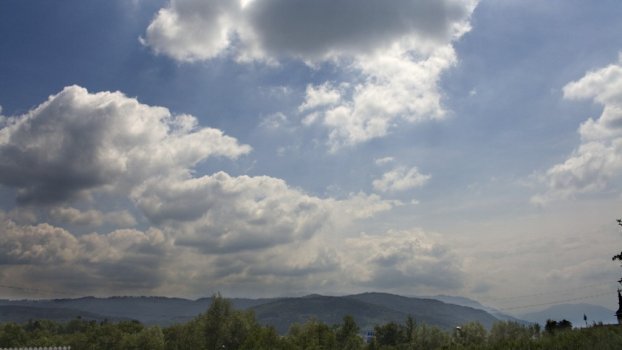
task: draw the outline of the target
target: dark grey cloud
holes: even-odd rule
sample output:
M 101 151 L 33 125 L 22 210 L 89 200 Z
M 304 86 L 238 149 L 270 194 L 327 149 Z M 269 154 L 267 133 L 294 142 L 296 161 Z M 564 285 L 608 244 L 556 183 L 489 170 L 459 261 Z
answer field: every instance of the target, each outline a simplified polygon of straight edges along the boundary
M 323 59 L 344 55 L 349 56 L 388 48 L 396 43 L 418 41 L 420 46 L 445 44 L 464 31 L 476 1 L 466 0 L 401 0 L 392 1 L 372 0 L 320 0 L 316 1 L 260 0 L 245 1 L 199 0 L 171 0 L 166 8 L 161 9 L 147 29 L 143 43 L 150 46 L 158 53 L 164 53 L 176 59 L 189 61 L 210 59 L 230 49 L 240 59 L 271 59 L 291 56 L 307 60 Z
M 256 0 L 249 5 L 246 15 L 259 46 L 274 56 L 290 55 L 307 59 L 315 59 L 343 53 L 352 54 L 369 53 L 379 49 L 385 49 L 397 41 L 413 36 L 422 41 L 447 42 L 452 38 L 455 23 L 465 20 L 470 14 L 471 10 L 465 1 L 411 0 L 386 1 L 382 0 L 319 0 L 315 1 L 297 0 Z

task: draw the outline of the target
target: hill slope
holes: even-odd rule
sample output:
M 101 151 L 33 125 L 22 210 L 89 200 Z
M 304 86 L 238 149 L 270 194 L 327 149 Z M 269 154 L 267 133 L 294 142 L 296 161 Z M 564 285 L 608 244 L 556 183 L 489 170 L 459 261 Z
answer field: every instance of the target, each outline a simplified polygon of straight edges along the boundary
M 446 303 L 465 306 L 477 309 L 483 310 L 492 315 L 499 320 L 516 322 L 522 324 L 527 324 L 531 323 L 526 321 L 504 313 L 496 309 L 486 306 L 475 300 L 463 297 L 455 296 L 441 295 L 437 295 L 429 298 L 435 299 Z
M 387 308 L 398 311 L 405 315 L 410 315 L 414 317 L 416 321 L 425 323 L 447 329 L 452 328 L 461 324 L 473 321 L 479 322 L 487 328 L 490 328 L 498 319 L 486 312 L 482 310 L 469 307 L 446 303 L 433 299 L 407 297 L 384 293 L 364 293 L 345 297 L 372 304 L 379 305 Z M 405 318 L 399 320 L 401 323 Z
M 67 322 L 79 317 L 86 320 L 92 320 L 100 322 L 106 320 L 115 322 L 129 319 L 121 317 L 120 318 L 116 318 L 69 308 L 52 308 L 12 305 L 0 305 L 0 322 L 11 322 L 24 323 L 30 320 L 45 319 L 60 322 Z
M 293 323 L 304 323 L 313 318 L 328 324 L 338 324 L 342 322 L 344 316 L 351 315 L 362 329 L 370 329 L 377 324 L 382 324 L 392 321 L 403 322 L 407 315 L 401 312 L 377 305 L 343 297 L 336 297 L 315 295 L 301 298 L 285 298 L 251 308 L 255 313 L 257 320 L 262 324 L 274 326 L 280 334 L 285 334 Z
M 352 315 L 362 329 L 371 329 L 375 325 L 392 321 L 402 323 L 410 315 L 418 321 L 448 329 L 470 321 L 477 321 L 489 328 L 496 319 L 482 310 L 441 302 L 437 300 L 405 297 L 383 293 L 366 293 L 361 294 L 337 297 L 314 295 L 299 298 L 253 299 L 236 298 L 230 300 L 235 308 L 253 310 L 259 323 L 273 326 L 281 333 L 286 333 L 292 323 L 303 323 L 313 318 L 328 324 L 339 324 L 346 315 Z M 0 301 L 0 307 L 6 307 L 2 313 L 4 321 L 22 321 L 30 319 L 42 319 L 64 320 L 81 316 L 85 318 L 117 320 L 126 319 L 134 319 L 146 324 L 155 324 L 163 326 L 186 322 L 206 311 L 211 303 L 211 298 L 192 300 L 177 298 L 153 297 L 120 297 L 102 298 L 86 297 L 75 299 Z

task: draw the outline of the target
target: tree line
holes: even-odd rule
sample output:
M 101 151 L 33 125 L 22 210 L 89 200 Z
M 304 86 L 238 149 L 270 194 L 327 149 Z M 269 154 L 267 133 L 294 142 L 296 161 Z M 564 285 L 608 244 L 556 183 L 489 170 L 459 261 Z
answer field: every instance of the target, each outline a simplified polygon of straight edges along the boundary
M 279 335 L 273 327 L 261 325 L 257 322 L 252 311 L 235 310 L 228 300 L 216 295 L 207 311 L 188 322 L 167 327 L 146 326 L 137 321 L 100 322 L 78 318 L 65 323 L 61 323 L 48 320 L 32 320 L 23 324 L 9 322 L 0 325 L 0 347 L 71 346 L 71 350 L 144 350 L 184 350 L 189 349 L 220 350 L 224 349 L 285 350 L 311 349 L 316 350 L 390 350 L 415 349 L 622 349 L 622 327 L 599 325 L 581 329 L 573 329 L 570 322 L 549 320 L 542 331 L 537 324 L 525 325 L 514 322 L 500 321 L 494 324 L 490 330 L 475 322 L 465 324 L 448 331 L 421 323 L 409 317 L 402 323 L 391 322 L 374 327 L 373 337 L 365 340 L 359 326 L 351 316 L 345 316 L 340 324 L 328 325 L 317 320 L 310 320 L 303 324 L 293 324 L 286 335 Z

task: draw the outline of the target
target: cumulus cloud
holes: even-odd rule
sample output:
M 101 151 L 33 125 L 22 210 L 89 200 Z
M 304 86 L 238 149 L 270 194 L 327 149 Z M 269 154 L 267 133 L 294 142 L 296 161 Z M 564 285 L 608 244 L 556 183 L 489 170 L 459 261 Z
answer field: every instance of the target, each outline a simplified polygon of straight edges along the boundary
M 169 228 L 175 235 L 177 244 L 192 246 L 211 253 L 223 253 L 240 250 L 264 248 L 297 240 L 308 239 L 324 225 L 329 214 L 325 201 L 289 187 L 283 180 L 265 176 L 257 177 L 242 176 L 234 177 L 222 172 L 197 178 L 181 178 L 153 179 L 138 188 L 132 195 L 137 205 L 145 214 L 150 221 Z
M 546 191 L 531 198 L 533 202 L 541 204 L 554 200 L 563 199 L 579 194 L 601 191 L 607 188 L 615 178 L 619 178 L 622 171 L 622 55 L 619 63 L 608 66 L 598 70 L 589 72 L 582 78 L 566 85 L 563 90 L 565 99 L 590 99 L 594 102 L 603 106 L 602 114 L 596 119 L 590 118 L 579 127 L 579 133 L 581 137 L 581 144 L 564 162 L 553 166 L 545 173 L 538 177 L 546 186 Z
M 438 81 L 442 72 L 456 63 L 455 51 L 449 44 L 436 48 L 433 52 L 423 55 L 414 54 L 410 49 L 398 47 L 372 56 L 359 57 L 350 67 L 359 72 L 362 78 L 358 82 L 341 86 L 340 94 L 345 97 L 338 103 L 314 111 L 305 117 L 306 123 L 317 122 L 329 129 L 328 145 L 332 151 L 364 142 L 374 138 L 386 136 L 392 128 L 401 123 L 413 123 L 443 118 L 446 113 L 441 104 L 441 94 L 438 88 Z
M 142 42 L 157 52 L 165 54 L 182 61 L 190 61 L 211 59 L 232 49 L 239 58 L 263 59 L 287 56 L 310 60 L 323 60 L 346 55 L 354 55 L 388 49 L 397 42 L 424 47 L 448 42 L 468 30 L 468 19 L 476 3 L 471 0 L 416 1 L 406 0 L 387 2 L 376 0 L 305 1 L 275 0 L 235 1 L 213 0 L 171 0 L 166 7 L 160 10 L 148 27 Z
M 173 246 L 160 230 L 152 229 L 146 231 L 130 230 L 116 230 L 106 234 L 92 233 L 77 237 L 65 229 L 47 224 L 29 225 L 19 225 L 9 219 L 4 218 L 0 223 L 0 264 L 4 277 L 11 276 L 11 284 L 22 280 L 34 285 L 54 285 L 59 281 L 68 282 L 75 287 L 78 292 L 86 293 L 105 288 L 114 293 L 114 288 L 121 286 L 126 290 L 148 286 L 152 288 L 158 285 L 165 276 L 162 269 L 168 260 L 167 255 Z M 59 291 L 65 287 L 59 286 Z
M 330 198 L 324 199 L 308 195 L 302 191 L 288 186 L 283 180 L 266 176 L 243 176 L 233 177 L 223 172 L 219 172 L 210 176 L 175 178 L 156 178 L 146 182 L 132 193 L 133 200 L 151 222 L 167 229 L 176 239 L 176 244 L 195 247 L 207 253 L 227 253 L 235 251 L 264 249 L 278 245 L 307 240 L 331 225 L 349 223 L 357 219 L 370 217 L 379 212 L 388 210 L 397 204 L 393 201 L 386 201 L 375 195 L 353 194 L 346 199 L 338 200 Z
M 18 200 L 22 203 L 51 203 L 60 202 L 97 189 L 127 189 L 154 174 L 188 170 L 202 160 L 212 156 L 236 158 L 251 151 L 249 146 L 239 144 L 236 139 L 225 135 L 219 130 L 210 128 L 198 128 L 195 117 L 187 115 L 173 115 L 165 108 L 145 105 L 118 92 L 89 93 L 86 89 L 76 86 L 69 86 L 26 114 L 10 118 L 6 125 L 0 131 L 0 184 L 18 189 Z
M 147 29 L 142 42 L 158 53 L 162 53 L 182 61 L 208 60 L 221 55 L 229 55 L 240 61 L 258 61 L 277 63 L 286 58 L 299 59 L 313 66 L 322 62 L 329 62 L 349 73 L 352 78 L 342 82 L 325 82 L 307 87 L 305 99 L 298 108 L 303 115 L 303 125 L 319 123 L 329 130 L 328 145 L 332 151 L 387 135 L 395 125 L 402 122 L 411 123 L 442 118 L 445 114 L 437 84 L 441 73 L 456 63 L 457 59 L 451 43 L 470 29 L 469 23 L 470 15 L 477 4 L 477 0 L 402 0 L 389 2 L 378 0 L 302 1 L 280 0 L 229 1 L 171 0 L 166 7 L 160 10 Z
M 101 211 L 93 209 L 82 211 L 76 208 L 63 206 L 59 206 L 50 208 L 49 213 L 50 219 L 61 224 L 67 224 L 83 226 L 90 226 L 95 227 L 100 226 L 105 223 L 109 223 L 116 227 L 131 227 L 137 225 L 136 220 L 130 213 L 125 210 L 115 211 L 105 213 Z
M 46 224 L 42 224 L 34 226 L 19 226 L 11 220 L 3 219 L 0 228 L 0 262 L 3 264 L 40 264 L 61 263 L 71 261 L 75 259 L 78 252 L 78 242 L 76 238 L 63 229 Z
M 349 248 L 349 253 L 343 255 L 351 275 L 363 286 L 388 289 L 410 287 L 421 287 L 445 289 L 460 288 L 463 284 L 463 275 L 461 267 L 461 262 L 448 247 L 436 241 L 422 231 L 414 230 L 406 231 L 391 231 L 376 235 L 363 234 L 359 237 L 350 239 L 346 243 Z
M 235 31 L 233 26 L 241 8 L 239 2 L 223 0 L 201 1 L 175 1 L 170 2 L 169 6 L 160 10 L 147 29 L 145 38 L 141 38 L 142 43 L 151 47 L 158 53 L 163 53 L 179 60 L 189 61 L 212 58 L 218 55 L 228 47 Z
M 103 213 L 97 210 L 81 211 L 75 208 L 69 207 L 55 207 L 50 210 L 50 216 L 53 220 L 58 221 L 63 223 L 67 223 L 75 225 L 85 225 L 100 226 L 103 222 Z
M 339 90 L 333 87 L 329 83 L 325 83 L 318 86 L 308 85 L 306 89 L 306 96 L 305 100 L 302 105 L 299 106 L 299 111 L 303 112 L 315 108 L 334 105 L 341 101 L 341 94 Z
M 249 147 L 215 129 L 201 128 L 193 116 L 172 114 L 165 108 L 145 105 L 118 92 L 89 93 L 83 88 L 72 85 L 24 115 L 10 117 L 0 132 L 0 183 L 15 190 L 22 205 L 7 213 L 0 211 L 0 279 L 30 285 L 44 285 L 61 290 L 69 287 L 77 293 L 134 293 L 159 291 L 177 294 L 179 284 L 187 284 L 186 295 L 195 295 L 209 286 L 220 287 L 305 286 L 330 283 L 341 270 L 341 258 L 336 250 L 327 247 L 325 239 L 335 230 L 340 232 L 357 221 L 402 204 L 397 201 L 385 200 L 374 194 L 354 193 L 344 198 L 320 198 L 288 185 L 284 180 L 267 176 L 233 176 L 221 171 L 211 175 L 196 175 L 194 165 L 214 155 L 235 158 L 250 151 Z M 140 215 L 141 229 L 122 229 L 139 226 L 134 215 Z M 88 234 L 71 233 L 71 229 L 90 230 Z M 196 285 L 187 282 L 198 278 L 206 280 Z M 119 210 L 109 211 L 110 204 Z M 46 220 L 51 223 L 32 224 Z
M 351 221 L 354 219 L 361 219 L 370 218 L 378 213 L 390 210 L 391 208 L 399 206 L 403 204 L 401 201 L 395 200 L 386 200 L 375 194 L 370 195 L 360 192 L 358 193 L 351 193 L 347 198 L 339 200 L 330 200 L 332 209 L 335 217 L 337 221 L 346 220 L 346 222 Z
M 416 166 L 409 169 L 405 167 L 397 167 L 383 174 L 381 178 L 373 181 L 373 186 L 375 190 L 383 192 L 395 192 L 404 191 L 423 186 L 432 177 L 429 175 L 421 174 Z

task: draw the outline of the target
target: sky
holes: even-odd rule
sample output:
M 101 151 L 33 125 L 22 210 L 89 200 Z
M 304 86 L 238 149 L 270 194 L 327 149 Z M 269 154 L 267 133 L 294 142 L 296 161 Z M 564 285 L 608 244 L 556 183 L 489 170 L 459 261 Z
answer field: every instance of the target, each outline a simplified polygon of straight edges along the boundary
M 228 297 L 300 296 L 312 293 L 335 295 L 372 291 L 418 296 L 442 294 L 464 296 L 513 313 L 566 301 L 590 302 L 616 309 L 616 282 L 622 270 L 610 257 L 622 251 L 622 233 L 615 220 L 622 217 L 622 19 L 622 3 L 616 0 L 583 1 L 493 0 L 186 0 L 0 1 L 0 298 L 36 298 L 125 295 L 155 295 L 196 298 L 219 292 Z

